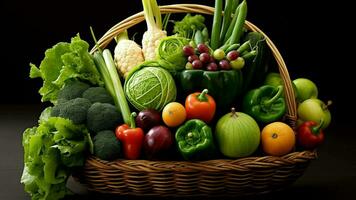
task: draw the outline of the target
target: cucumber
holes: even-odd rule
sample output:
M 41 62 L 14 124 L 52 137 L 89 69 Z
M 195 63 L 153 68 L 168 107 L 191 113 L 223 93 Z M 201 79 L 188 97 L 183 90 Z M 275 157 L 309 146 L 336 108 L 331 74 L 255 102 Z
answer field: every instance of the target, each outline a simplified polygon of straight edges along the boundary
M 256 50 L 257 52 L 256 56 L 250 58 L 245 60 L 245 66 L 242 70 L 244 79 L 244 91 L 247 91 L 256 87 L 262 85 L 267 73 L 269 66 L 268 64 L 271 57 L 271 52 L 263 35 L 259 33 L 255 32 L 248 32 L 243 38 L 243 42 L 250 41 L 250 46 L 251 44 L 252 49 Z

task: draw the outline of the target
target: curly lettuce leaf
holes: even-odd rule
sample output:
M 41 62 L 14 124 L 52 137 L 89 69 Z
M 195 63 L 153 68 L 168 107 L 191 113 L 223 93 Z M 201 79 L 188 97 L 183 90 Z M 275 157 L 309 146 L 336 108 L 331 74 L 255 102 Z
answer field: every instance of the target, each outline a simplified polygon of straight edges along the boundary
M 204 16 L 200 15 L 196 15 L 192 16 L 191 14 L 187 14 L 181 21 L 176 21 L 174 22 L 174 26 L 173 33 L 176 33 L 177 36 L 193 39 L 194 35 L 197 30 L 201 30 L 202 31 L 205 27 L 206 29 L 205 23 L 204 25 L 205 20 Z
M 31 196 L 32 200 L 46 200 L 51 199 L 55 200 L 63 198 L 68 192 L 66 186 L 66 182 L 70 174 L 73 167 L 79 167 L 83 165 L 85 160 L 85 155 L 87 152 L 92 150 L 92 142 L 88 131 L 84 125 L 75 125 L 70 120 L 58 117 L 48 117 L 47 113 L 51 109 L 45 109 L 42 114 L 42 118 L 38 121 L 40 126 L 26 129 L 23 135 L 23 139 L 22 143 L 24 148 L 24 161 L 25 165 L 21 179 L 21 183 L 25 184 L 25 189 Z
M 99 72 L 97 70 L 91 55 L 88 53 L 89 44 L 83 40 L 78 36 L 72 38 L 71 43 L 61 42 L 46 50 L 45 57 L 38 68 L 35 64 L 30 64 L 30 78 L 42 78 L 43 82 L 43 85 L 38 92 L 42 95 L 42 101 L 50 101 L 54 104 L 57 100 L 58 92 L 64 86 L 66 81 L 70 79 L 79 79 L 90 83 L 93 85 L 103 85 Z
M 39 120 L 38 122 L 40 123 L 45 121 L 49 121 L 47 120 L 51 117 L 52 109 L 54 107 L 48 107 L 46 108 L 42 111 L 40 115 Z

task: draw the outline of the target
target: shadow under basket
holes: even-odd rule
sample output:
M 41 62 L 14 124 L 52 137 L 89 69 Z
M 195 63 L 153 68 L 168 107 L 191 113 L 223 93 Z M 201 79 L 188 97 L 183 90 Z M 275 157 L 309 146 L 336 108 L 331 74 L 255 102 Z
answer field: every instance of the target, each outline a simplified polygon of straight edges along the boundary
M 143 196 L 168 196 L 172 197 L 195 196 L 242 196 L 263 194 L 283 189 L 299 178 L 304 172 L 311 160 L 316 159 L 317 155 L 316 151 L 303 151 L 299 152 L 294 152 L 281 157 L 270 156 L 256 157 L 249 157 L 238 159 L 221 159 L 195 162 L 179 161 L 119 160 L 110 162 L 104 161 L 92 156 L 87 159 L 85 165 L 81 171 L 77 176 L 78 180 L 86 186 L 89 191 L 109 194 Z M 273 43 L 261 30 L 251 23 L 246 21 L 245 26 L 248 30 L 259 32 L 264 35 L 278 66 L 284 85 L 285 98 L 287 106 L 286 121 L 294 129 L 297 117 L 295 98 L 291 81 L 284 61 L 278 50 Z M 97 42 L 101 48 L 105 48 L 113 39 L 117 35 L 121 32 L 143 21 L 144 16 L 142 11 L 120 22 L 114 26 Z M 192 4 L 178 4 L 174 5 L 160 6 L 161 13 L 195 13 L 212 15 L 215 9 L 207 6 Z M 93 48 L 92 53 L 97 49 Z

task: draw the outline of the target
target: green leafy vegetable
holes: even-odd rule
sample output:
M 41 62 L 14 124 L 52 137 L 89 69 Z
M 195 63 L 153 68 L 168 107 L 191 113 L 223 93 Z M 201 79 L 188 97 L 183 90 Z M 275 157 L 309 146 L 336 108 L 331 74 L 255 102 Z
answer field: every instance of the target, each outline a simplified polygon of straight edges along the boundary
M 39 118 L 38 124 L 39 123 L 49 120 L 47 119 L 53 116 L 51 115 L 53 107 L 48 107 L 44 109 L 41 114 Z
M 187 14 L 181 21 L 177 21 L 173 23 L 175 24 L 174 27 L 173 32 L 176 33 L 176 36 L 183 37 L 190 39 L 193 39 L 195 35 L 196 31 L 201 30 L 199 31 L 203 31 L 206 27 L 204 23 L 205 19 L 204 16 L 200 15 L 196 15 L 192 16 L 191 14 Z M 207 42 L 207 41 L 208 40 L 204 41 Z
M 187 61 L 187 57 L 183 54 L 183 48 L 184 46 L 189 44 L 189 40 L 183 37 L 170 36 L 161 40 L 161 41 L 157 49 L 157 54 L 159 59 L 158 62 L 162 62 L 163 63 L 159 65 L 166 67 L 164 68 L 171 72 L 182 70 L 183 70 Z
M 52 109 L 45 109 L 41 115 L 39 127 L 27 128 L 23 135 L 22 143 L 24 150 L 24 161 L 25 165 L 21 179 L 21 183 L 25 184 L 25 189 L 31 196 L 32 200 L 55 200 L 63 198 L 68 192 L 66 186 L 66 182 L 70 174 L 72 167 L 79 167 L 83 165 L 85 160 L 85 155 L 88 150 L 93 151 L 93 146 L 88 132 L 84 125 L 75 125 L 70 120 L 58 117 L 48 117 L 48 112 Z
M 135 67 L 132 72 L 130 72 L 125 82 L 124 88 L 126 96 L 129 101 L 134 107 L 140 111 L 144 109 L 149 108 L 155 109 L 160 111 L 168 103 L 175 100 L 177 92 L 175 83 L 170 73 L 166 70 L 161 67 L 157 62 L 153 61 L 148 61 L 139 66 Z
M 89 44 L 81 39 L 77 36 L 72 38 L 71 43 L 61 42 L 57 44 L 50 49 L 45 52 L 45 56 L 38 69 L 34 64 L 30 64 L 31 68 L 30 73 L 31 78 L 43 78 L 43 85 L 39 91 L 42 96 L 42 101 L 51 101 L 52 103 L 56 103 L 59 90 L 64 86 L 67 80 L 72 79 L 78 79 L 89 82 L 94 85 L 103 85 L 103 83 L 93 61 L 92 56 L 88 53 Z

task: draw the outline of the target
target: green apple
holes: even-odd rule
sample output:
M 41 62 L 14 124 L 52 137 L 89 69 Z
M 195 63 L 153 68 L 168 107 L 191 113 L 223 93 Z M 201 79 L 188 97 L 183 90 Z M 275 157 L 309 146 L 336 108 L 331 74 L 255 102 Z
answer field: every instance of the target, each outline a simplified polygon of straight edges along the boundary
M 322 101 L 318 99 L 308 99 L 299 104 L 297 112 L 298 112 L 298 120 L 297 125 L 299 125 L 304 122 L 307 121 L 314 121 L 318 123 L 319 123 L 323 120 L 322 130 L 328 127 L 331 121 L 331 116 L 330 112 L 328 108 L 331 104 L 331 100 L 330 102 L 329 100 L 327 105 Z
M 300 103 L 308 99 L 314 98 L 318 98 L 318 89 L 315 83 L 308 79 L 304 78 L 297 78 L 299 79 L 295 79 L 293 82 L 295 85 L 297 90 L 298 96 L 297 100 Z

